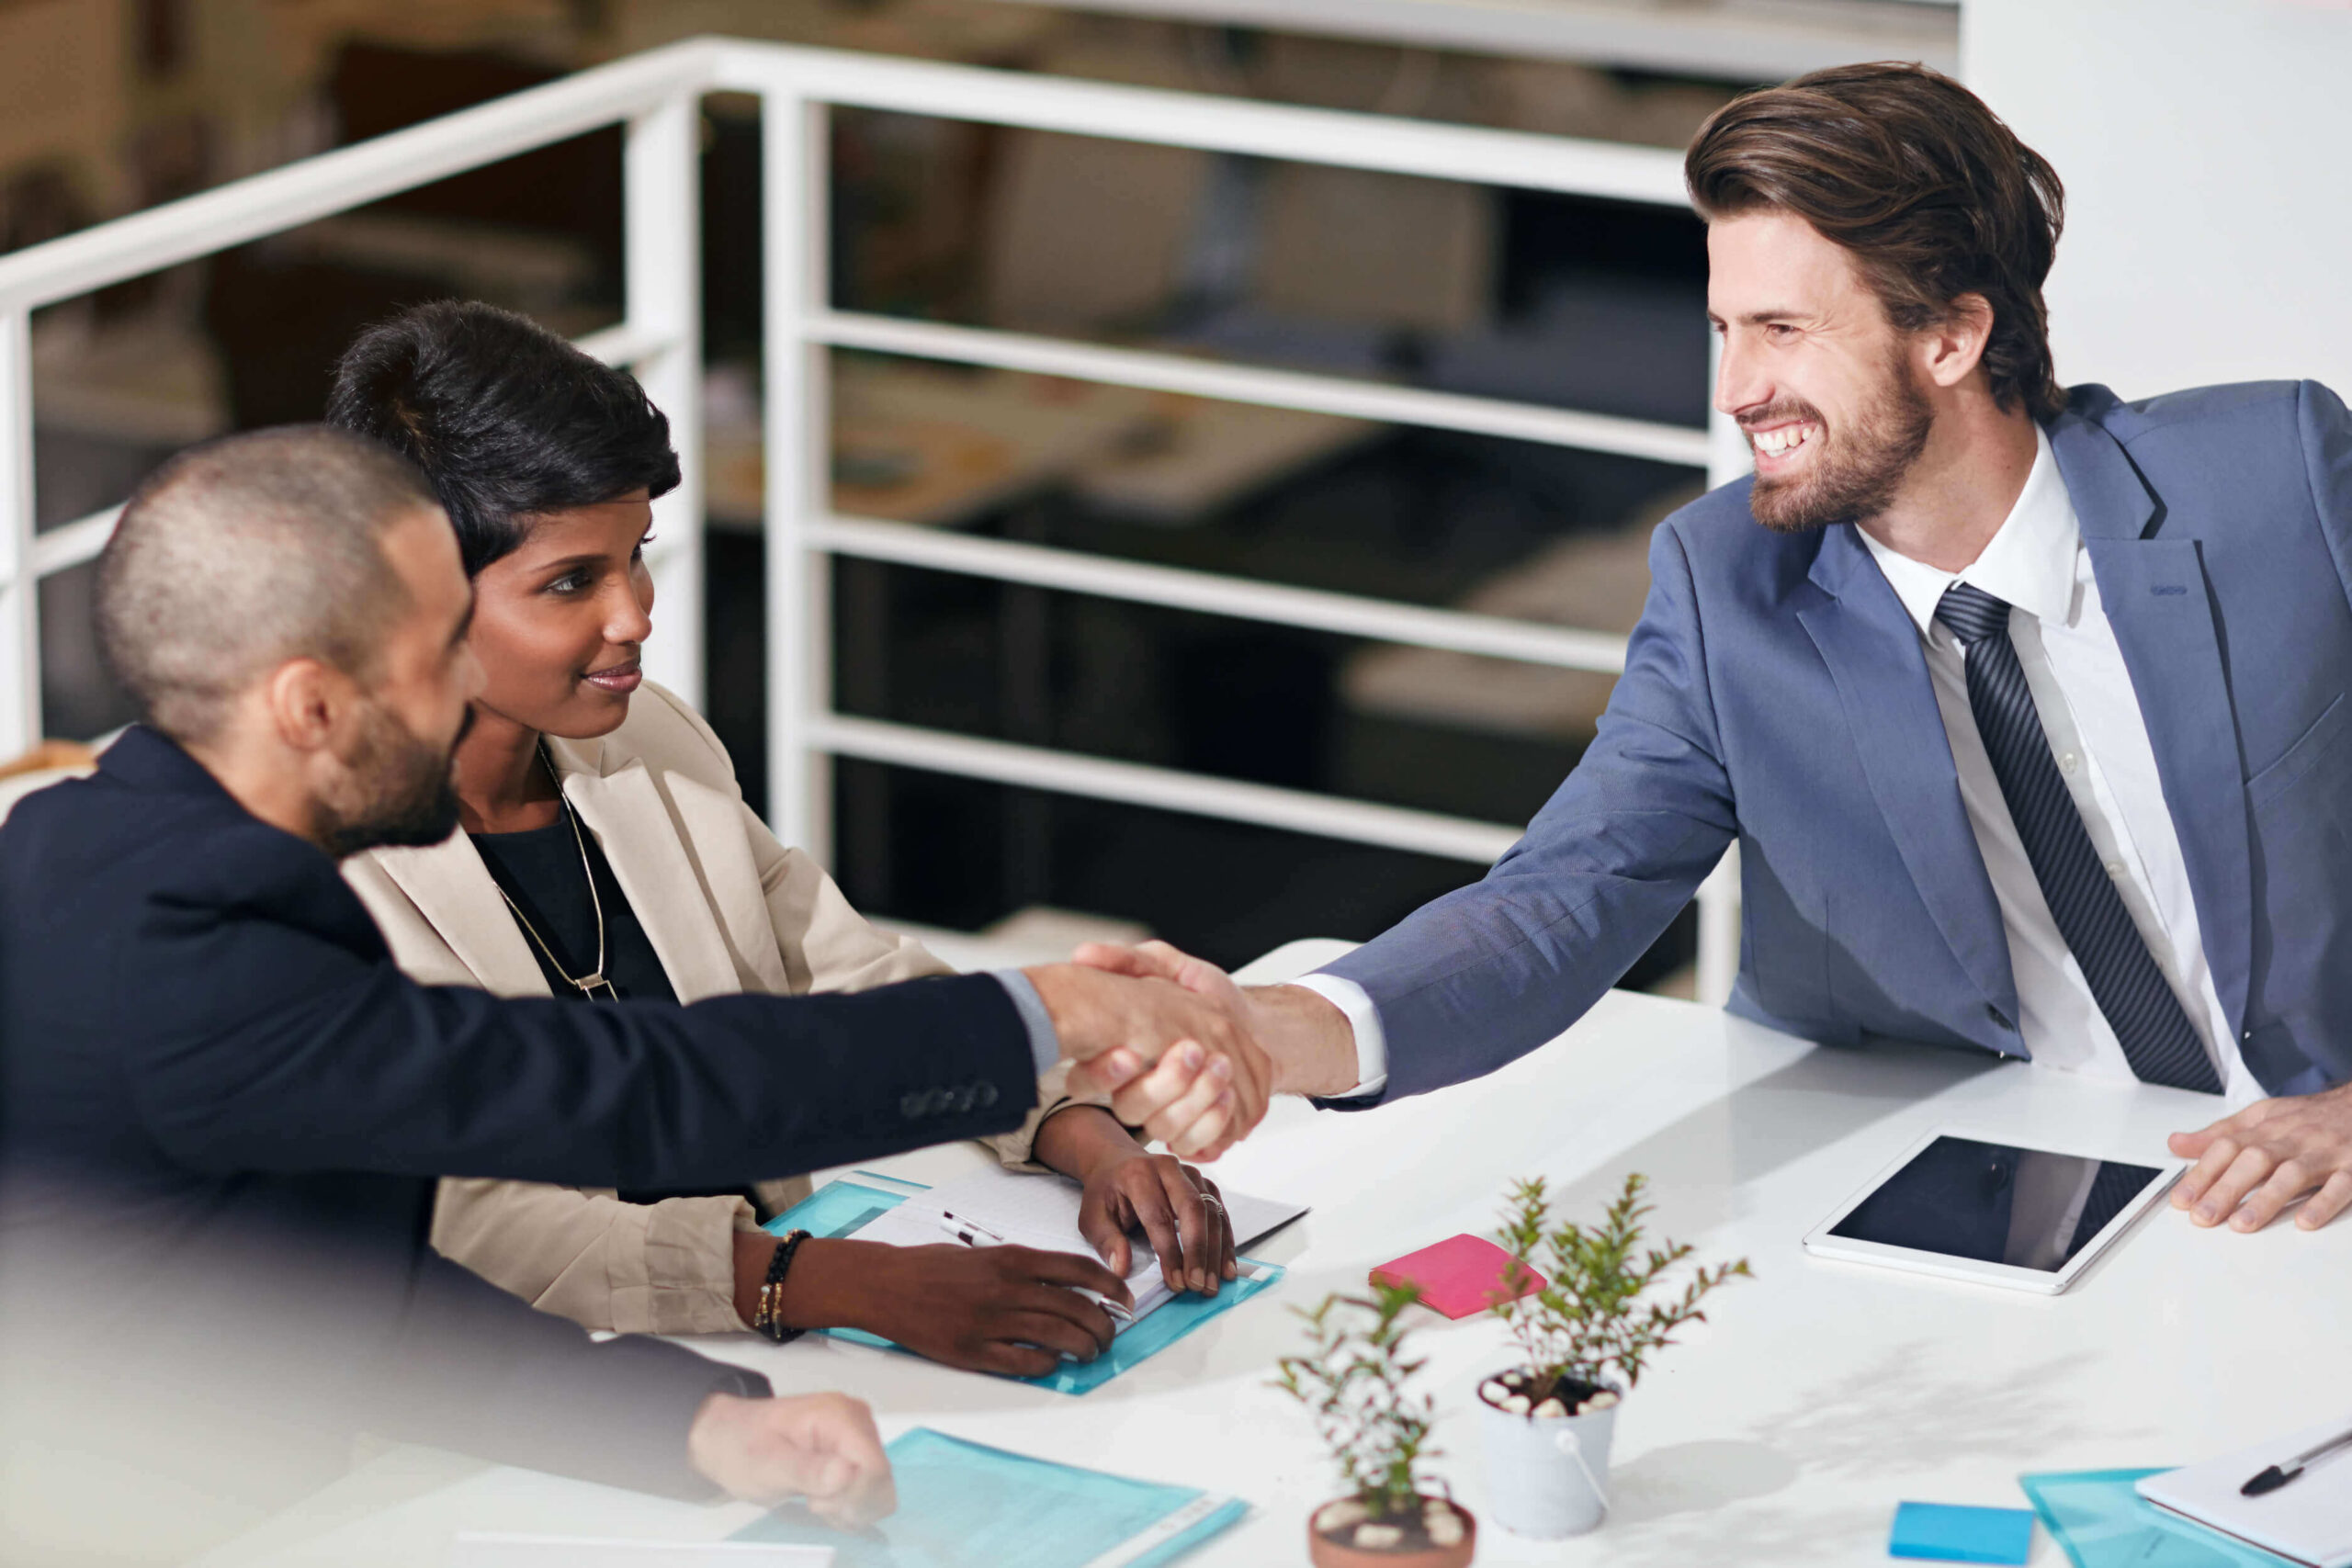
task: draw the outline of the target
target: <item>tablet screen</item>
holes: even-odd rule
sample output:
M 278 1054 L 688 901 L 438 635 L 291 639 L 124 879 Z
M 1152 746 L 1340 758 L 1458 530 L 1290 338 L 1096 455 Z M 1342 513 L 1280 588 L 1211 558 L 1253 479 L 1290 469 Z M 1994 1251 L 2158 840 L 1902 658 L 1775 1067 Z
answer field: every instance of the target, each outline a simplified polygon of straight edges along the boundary
M 2049 1272 L 2058 1270 L 2163 1173 L 2154 1168 L 1941 1135 L 1830 1228 L 1831 1235 Z

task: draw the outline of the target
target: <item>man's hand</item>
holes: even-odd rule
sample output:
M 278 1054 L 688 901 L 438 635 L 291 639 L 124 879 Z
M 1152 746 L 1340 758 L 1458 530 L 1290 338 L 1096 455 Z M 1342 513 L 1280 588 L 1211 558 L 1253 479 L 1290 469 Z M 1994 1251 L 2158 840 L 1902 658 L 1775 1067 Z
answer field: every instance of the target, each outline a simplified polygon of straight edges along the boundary
M 1358 1077 L 1354 1035 L 1344 1013 L 1321 995 L 1296 985 L 1243 988 L 1220 968 L 1157 940 L 1131 947 L 1093 942 L 1079 948 L 1075 962 L 1113 974 L 1163 980 L 1185 989 L 1238 1022 L 1272 1058 L 1274 1091 L 1302 1094 L 1344 1094 Z M 1167 1100 L 1193 1090 L 1194 1080 L 1165 1057 L 1154 1072 L 1139 1077 L 1140 1066 L 1114 1053 L 1091 1068 L 1091 1077 L 1114 1092 L 1113 1109 L 1123 1122 L 1141 1123 Z
M 841 1393 L 753 1399 L 715 1393 L 704 1401 L 688 1432 L 689 1460 L 698 1472 L 735 1497 L 769 1506 L 805 1495 L 812 1511 L 838 1529 L 855 1531 L 895 1511 L 897 1500 L 889 1465 L 867 1404 Z
M 2191 1212 L 2193 1223 L 2208 1227 L 2227 1220 L 2234 1231 L 2252 1232 L 2263 1228 L 2296 1198 L 2311 1192 L 2296 1218 L 2299 1229 L 2320 1229 L 2352 1201 L 2352 1084 L 2308 1095 L 2264 1100 L 2199 1132 L 2172 1134 L 2168 1145 L 2176 1156 L 2196 1161 L 2171 1191 L 2172 1207 Z
M 1180 1156 L 1211 1161 L 1227 1150 L 1261 1120 L 1272 1090 L 1272 1068 L 1240 1017 L 1163 979 L 1109 973 L 1095 967 L 1062 964 L 1025 970 L 1052 1019 L 1066 1057 L 1079 1065 L 1073 1081 L 1109 1092 L 1119 1119 L 1163 1141 Z M 1162 1072 L 1144 1076 L 1145 1065 L 1161 1063 Z

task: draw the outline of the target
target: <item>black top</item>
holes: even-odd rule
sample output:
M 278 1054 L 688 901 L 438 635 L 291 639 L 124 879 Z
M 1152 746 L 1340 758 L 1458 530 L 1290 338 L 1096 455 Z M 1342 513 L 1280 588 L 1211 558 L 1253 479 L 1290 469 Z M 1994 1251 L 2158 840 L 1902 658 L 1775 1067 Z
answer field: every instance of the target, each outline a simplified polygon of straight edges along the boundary
M 582 829 L 576 839 L 569 812 L 560 812 L 548 828 L 517 832 L 469 835 L 492 877 L 523 913 L 518 923 L 553 995 L 561 999 L 582 999 L 584 994 L 565 976 L 584 977 L 596 970 L 599 949 L 596 923 L 597 908 L 582 873 L 582 852 L 584 847 L 604 920 L 604 974 L 621 998 L 678 999 L 650 941 L 616 880 L 594 835 Z M 554 962 L 529 933 L 534 931 L 554 951 Z
M 604 927 L 604 974 L 622 999 L 678 999 L 649 938 L 622 891 L 596 837 L 583 828 L 576 840 L 570 813 L 560 810 L 557 820 L 547 828 L 510 833 L 469 835 L 495 882 L 520 907 L 524 919 L 517 921 L 554 997 L 572 1000 L 609 1000 L 600 987 L 593 998 L 567 979 L 595 971 L 598 951 L 596 922 L 600 906 Z M 741 1196 L 760 1211 L 756 1190 L 740 1185 L 714 1187 L 624 1188 L 618 1194 L 627 1202 L 650 1203 L 673 1197 Z M 581 863 L 583 847 L 601 906 L 591 898 Z M 554 950 L 554 961 L 531 935 L 533 930 Z
M 218 1382 L 243 1432 L 364 1429 L 611 1483 L 707 1495 L 685 1456 L 686 1429 L 709 1392 L 759 1393 L 765 1381 L 639 1335 L 600 1344 L 433 1253 L 427 1235 L 434 1180 L 446 1173 L 600 1188 L 711 1185 L 842 1164 L 1013 1128 L 1035 1100 L 1036 1071 L 1026 1028 L 1003 985 L 986 976 L 920 980 L 852 995 L 714 997 L 687 1009 L 648 999 L 582 1006 L 414 983 L 401 973 L 375 923 L 326 853 L 252 817 L 196 761 L 157 732 L 136 725 L 103 754 L 97 773 L 28 795 L 0 828 L 0 1394 L 28 1361 L 88 1375 L 104 1393 L 63 1410 L 119 1406 L 126 1346 L 138 1347 L 142 1393 Z M 156 1455 L 142 1406 L 119 1435 L 142 1466 L 228 1464 L 231 1454 Z

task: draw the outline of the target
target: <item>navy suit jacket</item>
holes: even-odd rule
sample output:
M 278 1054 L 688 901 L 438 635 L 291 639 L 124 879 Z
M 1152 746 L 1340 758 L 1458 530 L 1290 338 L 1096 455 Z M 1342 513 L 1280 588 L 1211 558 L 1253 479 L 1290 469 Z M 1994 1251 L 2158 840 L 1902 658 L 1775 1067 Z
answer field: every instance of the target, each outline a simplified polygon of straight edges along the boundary
M 426 1235 L 434 1179 L 451 1174 L 626 1188 L 725 1188 L 1014 1127 L 1035 1100 L 1035 1069 L 1026 1030 L 1001 983 L 987 976 L 922 980 L 854 996 L 718 998 L 691 1006 L 514 1000 L 408 981 L 328 855 L 247 814 L 186 751 L 136 727 L 106 752 L 96 774 L 28 796 L 0 830 L 0 1248 L 14 1351 L 40 1359 L 141 1345 L 145 1361 L 206 1384 L 203 1393 L 306 1428 L 371 1429 L 625 1484 L 692 1492 L 684 1433 L 711 1391 L 763 1392 L 766 1383 L 653 1339 L 594 1344 L 575 1325 L 534 1311 L 430 1251 Z
M 1840 1044 L 1889 1037 L 2024 1056 L 2004 925 L 1970 825 L 1917 630 L 1850 524 L 1804 535 L 1774 534 L 1755 523 L 1745 479 L 1714 491 L 1662 523 L 1651 545 L 1652 590 L 1595 744 L 1484 880 L 1434 901 L 1332 966 L 1376 1003 L 1389 1046 L 1387 1097 L 1419 1093 L 1488 1072 L 1553 1037 L 1580 1016 L 1662 931 L 1735 837 L 1741 846 L 1744 949 L 1734 1009 L 1793 1033 Z M 2250 1069 L 2272 1093 L 2301 1093 L 2352 1077 L 2352 717 L 2344 702 L 2352 676 L 2352 420 L 2335 395 L 2313 382 L 2209 388 L 2128 404 L 2099 386 L 2079 387 L 2047 431 L 2145 721 L 2191 885 L 2215 987 Z

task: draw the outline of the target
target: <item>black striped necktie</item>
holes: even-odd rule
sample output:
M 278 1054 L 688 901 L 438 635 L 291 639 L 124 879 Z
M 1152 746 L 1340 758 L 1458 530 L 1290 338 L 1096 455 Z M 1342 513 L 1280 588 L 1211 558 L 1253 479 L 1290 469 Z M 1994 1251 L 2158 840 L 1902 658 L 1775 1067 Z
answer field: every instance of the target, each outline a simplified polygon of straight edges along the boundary
M 2007 628 L 2008 604 L 1971 585 L 1957 582 L 1944 593 L 1935 615 L 1964 645 L 1966 688 L 1978 730 L 2048 907 L 2135 1075 L 2146 1082 L 2212 1093 L 2222 1086 L 2203 1046 L 2101 863 L 2054 761 Z

